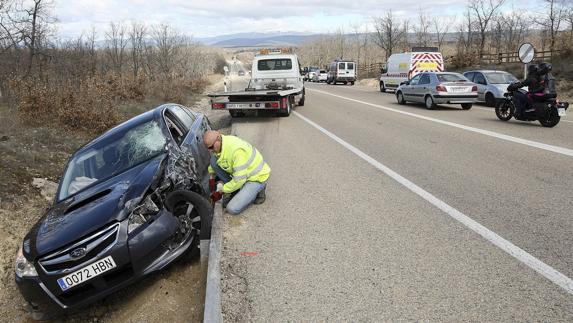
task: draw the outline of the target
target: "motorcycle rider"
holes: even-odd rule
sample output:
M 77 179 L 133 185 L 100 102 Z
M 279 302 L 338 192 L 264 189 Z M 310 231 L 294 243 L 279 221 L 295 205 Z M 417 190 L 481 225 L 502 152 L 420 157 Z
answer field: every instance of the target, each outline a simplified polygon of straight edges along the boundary
M 516 114 L 518 118 L 522 117 L 524 112 L 530 112 L 535 110 L 533 106 L 533 101 L 544 101 L 546 96 L 545 93 L 545 84 L 544 76 L 551 71 L 551 64 L 546 63 L 533 64 L 528 66 L 528 72 L 525 80 L 511 84 L 508 90 L 514 90 L 514 100 L 516 108 Z M 528 93 L 526 94 L 516 90 L 524 86 L 528 86 Z

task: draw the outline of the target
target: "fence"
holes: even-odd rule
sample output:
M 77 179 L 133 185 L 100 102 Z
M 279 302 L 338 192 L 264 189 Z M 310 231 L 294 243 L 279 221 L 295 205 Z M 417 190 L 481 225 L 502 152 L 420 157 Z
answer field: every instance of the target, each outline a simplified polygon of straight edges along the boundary
M 520 62 L 517 52 L 508 52 L 506 53 L 486 53 L 482 54 L 481 63 L 484 64 L 492 64 L 513 63 Z M 535 53 L 535 60 L 551 60 L 552 55 L 551 51 L 540 51 Z M 554 50 L 553 54 L 557 54 L 560 50 Z
M 367 78 L 374 78 L 379 77 L 381 68 L 383 68 L 385 64 L 386 63 L 380 62 L 376 63 L 375 63 L 363 65 L 358 65 L 358 78 L 362 79 Z

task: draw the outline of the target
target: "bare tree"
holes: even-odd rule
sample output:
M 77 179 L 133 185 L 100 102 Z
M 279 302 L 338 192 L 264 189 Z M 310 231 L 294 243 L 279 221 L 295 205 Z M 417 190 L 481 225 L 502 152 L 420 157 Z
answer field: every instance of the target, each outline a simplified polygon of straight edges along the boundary
M 143 58 L 145 50 L 145 40 L 147 29 L 145 25 L 141 23 L 132 22 L 131 27 L 129 34 L 129 38 L 131 46 L 131 58 L 132 70 L 134 78 L 137 77 L 143 64 Z
M 414 26 L 414 30 L 416 37 L 416 46 L 422 46 L 427 47 L 431 41 L 429 32 L 430 26 L 430 18 L 423 12 L 420 7 L 418 18 L 418 24 Z
M 125 57 L 125 50 L 128 43 L 128 39 L 126 35 L 126 28 L 123 24 L 119 23 L 115 23 L 111 22 L 108 30 L 105 34 L 107 49 L 107 54 L 111 61 L 112 67 L 113 70 L 120 75 L 122 75 L 123 68 Z
M 488 30 L 489 24 L 491 20 L 494 15 L 504 3 L 506 0 L 470 0 L 468 7 L 472 13 L 475 19 L 476 25 L 478 29 L 480 37 L 480 40 L 478 49 L 479 57 L 482 57 L 486 39 L 486 31 Z
M 400 42 L 403 42 L 404 38 L 407 37 L 403 23 L 393 16 L 391 9 L 386 15 L 382 17 L 374 18 L 374 23 L 375 31 L 373 40 L 376 45 L 385 50 L 385 55 L 386 61 L 397 47 Z
M 442 50 L 442 48 L 444 41 L 445 37 L 447 34 L 450 28 L 454 23 L 452 19 L 441 17 L 434 17 L 432 20 L 433 30 L 436 36 L 436 42 L 440 51 Z
M 565 18 L 567 12 L 567 8 L 565 6 L 565 0 L 543 0 L 549 6 L 545 6 L 545 10 L 544 17 L 535 20 L 536 23 L 543 27 L 549 39 L 549 48 L 553 55 L 555 48 L 555 43 L 557 35 L 560 30 L 561 24 Z

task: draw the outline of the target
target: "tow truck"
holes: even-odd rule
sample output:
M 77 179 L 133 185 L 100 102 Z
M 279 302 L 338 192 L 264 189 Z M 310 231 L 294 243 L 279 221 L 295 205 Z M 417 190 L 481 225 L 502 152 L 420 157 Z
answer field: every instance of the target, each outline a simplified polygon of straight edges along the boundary
M 285 117 L 289 116 L 294 105 L 303 106 L 305 101 L 305 90 L 303 78 L 300 68 L 298 57 L 288 49 L 263 49 L 255 56 L 252 63 L 251 76 L 248 86 L 244 90 L 238 91 L 208 93 L 212 110 L 228 110 L 232 117 L 244 116 L 245 112 L 260 111 L 274 111 L 277 115 Z

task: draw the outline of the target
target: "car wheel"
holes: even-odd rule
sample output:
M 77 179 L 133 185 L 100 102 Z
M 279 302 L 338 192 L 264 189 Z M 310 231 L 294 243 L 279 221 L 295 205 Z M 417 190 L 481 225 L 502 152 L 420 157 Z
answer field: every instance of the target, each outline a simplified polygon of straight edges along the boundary
M 433 98 L 429 95 L 428 94 L 425 98 L 425 105 L 426 109 L 431 110 L 435 109 L 436 108 L 436 104 L 434 102 Z
M 303 93 L 301 98 L 298 103 L 298 106 L 304 106 L 305 102 L 305 89 L 303 89 Z
M 462 103 L 461 106 L 463 110 L 468 110 L 472 108 L 472 104 L 470 103 Z
M 398 104 L 404 105 L 406 102 L 404 98 L 403 93 L 400 91 L 399 90 L 396 94 L 396 96 Z
M 353 81 L 351 81 L 350 84 L 352 86 L 356 83 Z
M 344 81 L 343 84 L 346 85 L 347 85 L 347 81 Z
M 384 82 L 381 81 L 379 85 L 380 89 L 380 92 L 384 93 L 385 91 L 386 93 L 386 90 Z
M 492 93 L 487 93 L 485 97 L 485 102 L 486 106 L 491 107 L 495 107 L 495 98 Z
M 292 97 L 288 97 L 287 100 L 287 106 L 286 111 L 283 111 L 279 112 L 279 116 L 282 117 L 286 117 L 290 116 L 292 108 L 293 102 Z
M 177 190 L 170 193 L 165 200 L 165 208 L 179 218 L 181 225 L 187 225 L 186 229 L 183 233 L 187 235 L 182 244 L 192 241 L 185 253 L 184 258 L 189 259 L 194 258 L 200 254 L 199 245 L 200 240 L 205 240 L 210 239 L 213 209 L 210 202 L 206 198 L 195 192 L 184 190 Z

